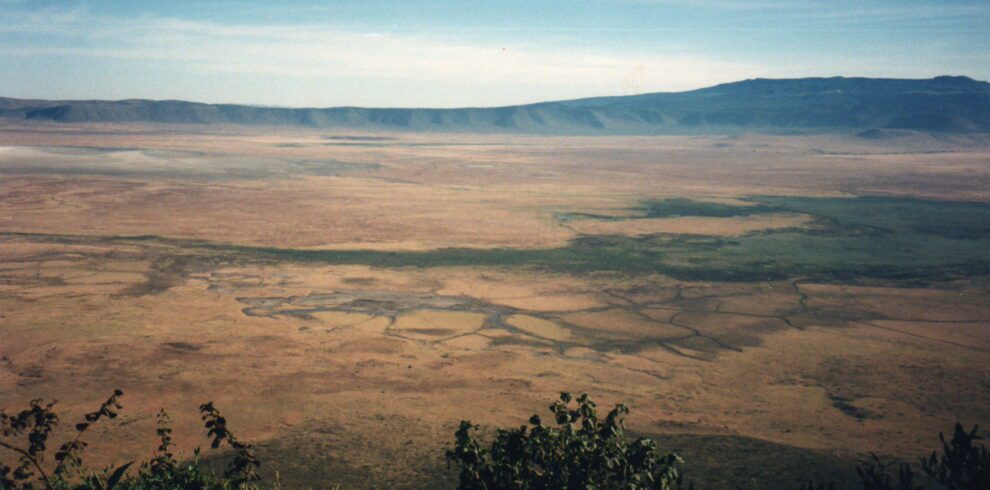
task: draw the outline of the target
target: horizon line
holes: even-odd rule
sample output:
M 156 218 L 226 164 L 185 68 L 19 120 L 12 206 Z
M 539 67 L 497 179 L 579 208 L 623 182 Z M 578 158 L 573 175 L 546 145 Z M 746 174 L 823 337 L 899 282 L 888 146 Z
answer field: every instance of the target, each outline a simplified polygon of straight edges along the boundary
M 118 99 L 80 98 L 61 99 L 55 98 L 23 98 L 0 95 L 0 99 L 25 101 L 77 103 L 84 102 L 106 102 L 111 103 L 134 102 L 149 102 L 158 103 L 177 102 L 213 106 L 234 106 L 273 109 L 296 110 L 360 109 L 383 110 L 450 110 L 495 109 L 598 99 L 632 97 L 659 94 L 683 94 L 728 85 L 758 81 L 789 81 L 812 80 L 847 79 L 916 81 L 929 81 L 939 79 L 964 79 L 978 83 L 990 83 L 988 80 L 982 80 L 966 75 L 954 75 L 944 74 L 925 78 L 880 77 L 839 75 L 827 76 L 787 77 L 776 78 L 772 77 L 754 77 L 702 86 L 684 90 L 672 91 L 652 91 L 621 95 L 596 95 L 574 98 L 541 100 L 512 104 L 439 107 L 417 106 L 372 106 L 350 105 L 314 106 L 297 106 L 262 104 L 239 102 L 210 102 L 188 99 L 122 98 Z

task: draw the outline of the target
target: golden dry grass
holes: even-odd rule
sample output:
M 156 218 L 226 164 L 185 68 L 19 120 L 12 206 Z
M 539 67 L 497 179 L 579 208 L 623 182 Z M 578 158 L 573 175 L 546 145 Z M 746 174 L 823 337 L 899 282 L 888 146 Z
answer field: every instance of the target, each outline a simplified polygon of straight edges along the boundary
M 809 216 L 786 214 L 769 214 L 743 217 L 721 218 L 698 218 L 694 217 L 670 218 L 651 218 L 616 221 L 582 220 L 570 223 L 569 227 L 580 234 L 603 235 L 618 235 L 635 236 L 661 233 L 680 234 L 693 234 L 717 236 L 736 236 L 756 231 L 808 226 L 812 220 Z
M 93 444 L 96 461 L 141 457 L 149 452 L 154 412 L 164 406 L 174 413 L 177 442 L 187 447 L 203 443 L 194 409 L 211 398 L 224 410 L 242 438 L 259 442 L 301 439 L 321 448 L 309 431 L 315 427 L 335 435 L 323 454 L 375 482 L 414 477 L 436 467 L 459 419 L 513 426 L 544 407 L 559 389 L 593 393 L 602 404 L 625 400 L 634 410 L 629 425 L 636 431 L 749 436 L 825 452 L 874 451 L 911 458 L 930 448 L 931 436 L 955 421 L 986 422 L 989 415 L 990 289 L 984 277 L 921 288 L 816 284 L 800 280 L 730 284 L 680 281 L 667 277 L 553 273 L 527 269 L 468 267 L 382 269 L 363 265 L 331 265 L 218 258 L 165 240 L 121 241 L 111 237 L 147 235 L 277 247 L 406 250 L 452 247 L 554 247 L 582 233 L 697 233 L 729 236 L 772 227 L 808 225 L 803 216 L 557 222 L 554 212 L 621 213 L 642 199 L 686 196 L 731 203 L 752 194 L 837 195 L 868 192 L 990 202 L 986 148 L 978 142 L 923 142 L 912 148 L 890 148 L 839 137 L 783 137 L 541 138 L 490 136 L 395 135 L 399 142 L 433 146 L 327 146 L 322 133 L 283 133 L 209 128 L 200 135 L 181 130 L 40 126 L 0 129 L 0 146 L 134 147 L 280 159 L 327 159 L 382 166 L 334 177 L 299 173 L 257 179 L 234 175 L 206 179 L 180 172 L 168 178 L 45 172 L 0 174 L 0 406 L 14 407 L 36 397 L 57 398 L 70 418 L 91 409 L 115 386 L 125 390 L 123 418 L 108 444 Z M 84 235 L 88 239 L 39 235 Z

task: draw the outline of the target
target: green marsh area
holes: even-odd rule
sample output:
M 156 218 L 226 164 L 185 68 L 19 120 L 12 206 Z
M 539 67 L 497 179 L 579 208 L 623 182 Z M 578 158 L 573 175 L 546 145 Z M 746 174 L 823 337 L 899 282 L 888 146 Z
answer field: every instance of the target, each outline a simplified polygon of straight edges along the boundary
M 547 249 L 484 249 L 452 248 L 421 252 L 341 251 L 309 251 L 208 244 L 203 246 L 272 259 L 394 267 L 481 266 L 536 268 L 553 271 L 582 273 L 604 271 L 628 273 L 660 273 L 686 280 L 757 281 L 800 277 L 824 281 L 844 281 L 860 279 L 885 279 L 920 283 L 990 274 L 990 204 L 950 202 L 903 198 L 867 196 L 854 198 L 750 197 L 751 206 L 737 206 L 680 199 L 643 202 L 638 216 L 608 219 L 639 219 L 649 217 L 702 216 L 732 216 L 781 212 L 807 214 L 816 218 L 811 227 L 779 229 L 726 238 L 683 234 L 660 234 L 637 237 L 613 236 L 581 236 L 564 247 Z M 593 215 L 570 214 L 564 219 L 598 219 Z

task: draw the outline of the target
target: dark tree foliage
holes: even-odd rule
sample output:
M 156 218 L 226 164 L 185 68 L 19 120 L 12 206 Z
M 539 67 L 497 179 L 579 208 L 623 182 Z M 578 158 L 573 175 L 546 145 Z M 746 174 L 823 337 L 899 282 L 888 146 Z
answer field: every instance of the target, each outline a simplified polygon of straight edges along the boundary
M 914 490 L 922 488 L 915 483 L 915 477 L 910 465 L 904 463 L 898 464 L 894 462 L 883 463 L 877 455 L 871 453 L 872 462 L 856 468 L 857 473 L 862 481 L 864 486 L 864 490 Z M 888 469 L 897 466 L 897 483 L 893 484 L 893 476 L 888 473 Z
M 595 403 L 586 395 L 579 396 L 574 407 L 570 393 L 562 393 L 558 401 L 549 407 L 554 417 L 554 425 L 545 425 L 537 414 L 529 420 L 530 425 L 512 429 L 499 429 L 489 448 L 485 449 L 472 435 L 477 426 L 463 420 L 457 430 L 454 448 L 446 452 L 447 461 L 460 468 L 458 489 L 483 489 L 673 489 L 681 482 L 677 466 L 682 460 L 675 454 L 662 451 L 651 438 L 642 437 L 628 443 L 624 435 L 623 417 L 628 413 L 628 408 L 619 403 L 603 419 L 599 419 Z
M 44 404 L 39 400 L 30 401 L 28 408 L 14 415 L 0 411 L 0 447 L 18 455 L 18 462 L 12 469 L 7 463 L 0 463 L 0 488 L 69 488 L 68 482 L 74 473 L 82 473 L 81 454 L 88 444 L 82 438 L 90 427 L 102 419 L 113 419 L 117 417 L 117 410 L 122 409 L 117 399 L 124 394 L 118 389 L 101 405 L 98 410 L 85 414 L 84 421 L 75 425 L 75 435 L 59 446 L 54 455 L 54 466 L 45 465 L 49 439 L 59 423 L 59 418 L 53 409 L 56 402 Z M 106 471 L 108 481 L 118 482 L 131 464 Z
M 875 454 L 871 454 L 872 461 L 856 468 L 865 490 L 916 490 L 935 489 L 958 490 L 990 490 L 990 456 L 986 447 L 974 445 L 974 441 L 981 440 L 978 434 L 978 426 L 967 432 L 960 423 L 956 423 L 953 436 L 948 442 L 940 432 L 939 437 L 942 444 L 942 454 L 934 451 L 926 458 L 921 458 L 921 474 L 916 473 L 910 464 L 891 462 L 884 463 Z M 832 486 L 824 487 L 809 483 L 801 490 L 833 490 Z
M 199 448 L 195 450 L 196 460 L 187 464 L 181 464 L 175 459 L 168 416 L 163 410 L 158 414 L 156 434 L 160 440 L 154 458 L 142 463 L 134 476 L 127 474 L 134 462 L 95 471 L 84 470 L 81 453 L 88 446 L 82 437 L 92 425 L 103 419 L 114 419 L 122 407 L 117 399 L 124 394 L 117 389 L 96 411 L 86 414 L 83 421 L 74 426 L 75 435 L 58 447 L 50 464 L 46 457 L 50 438 L 60 422 L 54 410 L 55 402 L 43 403 L 39 400 L 30 401 L 28 408 L 11 415 L 0 409 L 0 450 L 0 479 L 0 490 L 111 490 L 223 490 L 256 488 L 254 482 L 259 480 L 256 470 L 260 465 L 250 446 L 237 440 L 227 427 L 225 419 L 212 403 L 203 404 L 200 409 L 213 449 L 225 444 L 233 450 L 234 455 L 223 476 L 219 477 L 204 469 L 198 460 Z M 16 460 L 12 464 L 3 458 L 13 454 Z
M 655 440 L 644 436 L 630 442 L 624 435 L 623 418 L 629 410 L 619 403 L 603 418 L 599 418 L 595 404 L 586 394 L 574 399 L 564 392 L 550 408 L 554 423 L 547 425 L 535 414 L 525 426 L 497 430 L 493 442 L 486 447 L 474 435 L 478 427 L 464 420 L 457 431 L 454 447 L 446 452 L 447 462 L 459 468 L 459 488 L 467 490 L 496 490 L 509 489 L 540 490 L 655 489 L 670 490 L 681 486 L 680 458 L 674 453 L 661 451 Z M 238 440 L 228 426 L 225 418 L 212 402 L 199 406 L 211 448 L 229 447 L 232 456 L 222 475 L 216 475 L 200 462 L 198 447 L 192 461 L 180 462 L 175 456 L 169 417 L 163 409 L 158 415 L 156 433 L 159 442 L 152 458 L 136 466 L 134 461 L 96 471 L 84 469 L 82 454 L 87 445 L 84 436 L 93 425 L 117 417 L 123 393 L 118 390 L 68 432 L 72 435 L 49 456 L 60 420 L 54 409 L 56 402 L 31 401 L 26 409 L 11 414 L 0 408 L 0 490 L 258 490 L 262 482 L 257 472 L 261 464 L 250 445 Z M 990 452 L 979 443 L 978 426 L 967 432 L 958 422 L 950 440 L 940 433 L 941 449 L 920 460 L 920 472 L 907 463 L 885 462 L 871 453 L 871 461 L 856 468 L 864 490 L 990 490 Z M 799 490 L 837 490 L 836 484 L 807 482 Z M 281 489 L 277 471 L 269 488 Z
M 944 435 L 940 432 L 939 437 L 943 446 L 941 455 L 937 455 L 934 450 L 928 458 L 922 458 L 921 464 L 923 472 L 949 490 L 990 490 L 990 454 L 985 446 L 975 446 L 973 441 L 982 439 L 977 435 L 979 426 L 975 426 L 970 432 L 966 432 L 960 423 L 956 423 L 953 436 L 950 441 L 946 441 Z
M 207 436 L 212 437 L 211 446 L 215 450 L 225 443 L 234 450 L 235 456 L 226 468 L 225 475 L 235 486 L 243 486 L 260 479 L 256 471 L 260 464 L 253 451 L 251 445 L 240 442 L 227 427 L 226 420 L 214 406 L 212 401 L 200 406 L 202 418 L 208 431 Z

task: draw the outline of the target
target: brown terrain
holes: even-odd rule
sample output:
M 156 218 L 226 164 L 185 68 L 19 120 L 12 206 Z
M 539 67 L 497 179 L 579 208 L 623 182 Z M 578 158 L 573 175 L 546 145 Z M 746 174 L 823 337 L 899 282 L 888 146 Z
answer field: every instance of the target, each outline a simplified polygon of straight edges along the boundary
M 688 281 L 653 273 L 567 272 L 508 265 L 418 267 L 328 263 L 250 256 L 237 246 L 316 250 L 436 251 L 451 247 L 475 249 L 539 249 L 561 247 L 580 235 L 694 234 L 729 238 L 760 230 L 813 226 L 809 216 L 784 213 L 743 216 L 560 221 L 558 212 L 620 216 L 642 199 L 678 197 L 740 206 L 751 195 L 806 196 L 888 195 L 990 203 L 990 146 L 980 138 L 868 141 L 845 136 L 549 137 L 402 134 L 358 135 L 237 128 L 0 125 L 0 407 L 18 408 L 34 398 L 57 399 L 67 421 L 97 406 L 115 387 L 124 390 L 122 417 L 92 434 L 89 457 L 99 462 L 147 457 L 154 448 L 154 414 L 162 407 L 171 412 L 180 449 L 205 444 L 195 407 L 211 399 L 225 412 L 239 437 L 259 444 L 266 467 L 296 485 L 338 480 L 348 487 L 422 487 L 450 480 L 442 456 L 462 418 L 487 426 L 516 425 L 547 406 L 560 390 L 591 393 L 602 406 L 622 401 L 630 406 L 629 430 L 657 435 L 664 446 L 681 451 L 711 489 L 724 480 L 759 476 L 742 459 L 762 454 L 770 478 L 785 482 L 804 472 L 836 475 L 869 451 L 910 460 L 929 451 L 953 422 L 990 423 L 990 282 L 983 276 L 923 285 L 817 282 L 800 277 L 764 282 Z

